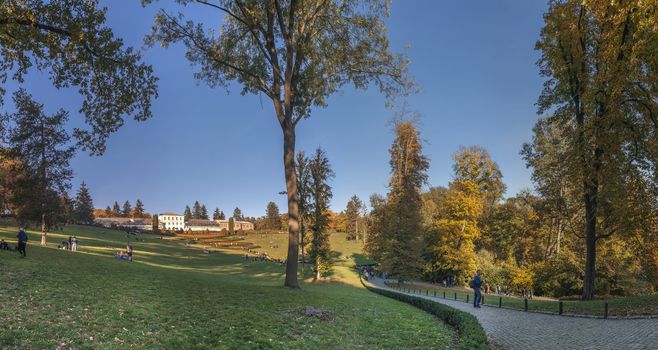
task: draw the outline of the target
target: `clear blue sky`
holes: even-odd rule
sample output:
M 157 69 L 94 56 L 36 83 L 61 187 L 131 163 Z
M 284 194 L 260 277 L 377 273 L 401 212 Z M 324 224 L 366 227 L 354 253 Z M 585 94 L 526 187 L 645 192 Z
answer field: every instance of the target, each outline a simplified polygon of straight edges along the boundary
M 242 96 L 235 87 L 228 94 L 222 89 L 212 89 L 192 78 L 193 69 L 185 58 L 183 47 L 177 46 L 166 50 L 159 48 L 145 49 L 144 59 L 153 66 L 159 81 L 160 98 L 154 101 L 154 117 L 146 122 L 129 121 L 110 138 L 105 156 L 93 158 L 81 152 L 71 161 L 75 173 L 73 193 L 83 179 L 88 183 L 97 207 L 141 199 L 149 212 L 182 211 L 185 205 L 198 200 L 212 209 L 218 207 L 228 214 L 238 205 L 247 216 L 263 216 L 268 201 L 274 200 L 285 213 L 284 183 L 282 157 L 282 136 L 269 101 L 252 95 Z M 537 118 L 535 103 L 543 85 L 535 63 L 539 55 L 534 50 L 546 5 L 544 0 L 453 1 L 407 0 L 394 2 L 388 25 L 392 49 L 399 51 L 409 45 L 410 69 L 423 91 L 410 99 L 410 107 L 422 114 L 420 129 L 425 142 L 424 153 L 431 158 L 430 181 L 431 186 L 446 185 L 451 179 L 451 155 L 462 145 L 480 145 L 485 147 L 500 166 L 510 195 L 531 187 L 530 174 L 519 154 L 523 142 L 530 140 L 532 127 Z M 371 193 L 385 193 L 389 175 L 388 150 L 393 138 L 389 123 L 391 111 L 384 108 L 384 98 L 374 90 L 353 92 L 350 88 L 330 98 L 328 108 L 313 111 L 312 117 L 301 122 L 298 128 L 298 148 L 310 152 L 319 145 L 325 149 L 335 171 L 333 209 L 343 210 L 349 197 L 356 194 L 365 201 Z M 108 24 L 130 45 L 141 48 L 144 35 L 149 33 L 156 8 L 168 1 L 142 9 L 139 1 L 105 0 L 103 4 L 108 7 Z M 39 73 L 31 73 L 25 85 L 39 102 L 45 103 L 48 111 L 64 108 L 71 112 L 70 127 L 83 124 L 82 117 L 77 113 L 81 100 L 74 91 L 56 91 Z M 200 12 L 199 6 L 191 10 L 208 21 L 221 22 L 221 18 Z

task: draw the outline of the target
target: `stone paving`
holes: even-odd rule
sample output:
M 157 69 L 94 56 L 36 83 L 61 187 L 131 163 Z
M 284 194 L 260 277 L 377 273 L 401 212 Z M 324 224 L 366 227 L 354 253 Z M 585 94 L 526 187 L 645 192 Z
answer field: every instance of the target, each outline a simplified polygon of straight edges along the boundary
M 415 295 L 445 304 L 476 316 L 495 346 L 504 349 L 576 349 L 599 350 L 606 349 L 615 350 L 658 349 L 658 319 L 596 319 L 572 317 L 534 313 L 489 307 L 475 308 L 471 305 L 464 302 L 421 295 Z M 391 289 L 385 285 L 381 279 L 373 279 L 372 284 L 379 288 Z

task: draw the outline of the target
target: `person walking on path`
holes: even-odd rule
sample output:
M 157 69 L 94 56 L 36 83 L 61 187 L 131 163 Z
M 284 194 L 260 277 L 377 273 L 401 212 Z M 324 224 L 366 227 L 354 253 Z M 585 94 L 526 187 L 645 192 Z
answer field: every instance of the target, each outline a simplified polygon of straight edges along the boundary
M 18 245 L 17 250 L 19 251 L 21 258 L 25 258 L 26 256 L 26 246 L 28 239 L 28 237 L 23 228 L 21 227 L 17 236 L 18 241 Z
M 76 236 L 73 236 L 71 240 L 71 250 L 73 251 L 77 251 L 77 248 L 78 240 Z
M 483 283 L 483 281 L 481 277 L 481 271 L 477 270 L 476 274 L 471 282 L 471 286 L 474 290 L 474 307 L 476 308 L 480 308 L 481 295 L 481 291 L 480 290 Z

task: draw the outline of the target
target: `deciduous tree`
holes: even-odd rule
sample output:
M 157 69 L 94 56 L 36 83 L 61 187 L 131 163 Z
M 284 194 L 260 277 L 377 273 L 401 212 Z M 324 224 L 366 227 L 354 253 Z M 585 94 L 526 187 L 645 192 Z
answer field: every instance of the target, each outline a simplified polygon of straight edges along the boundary
M 153 33 L 149 38 L 150 43 L 160 42 L 165 47 L 180 41 L 187 47 L 187 58 L 200 69 L 195 76 L 213 86 L 228 86 L 228 81 L 235 81 L 242 85 L 242 93 L 264 94 L 270 99 L 283 135 L 283 156 L 288 206 L 288 218 L 289 242 L 285 286 L 298 289 L 297 270 L 299 244 L 299 218 L 295 154 L 296 126 L 301 120 L 310 116 L 313 107 L 325 107 L 328 97 L 347 84 L 364 89 L 371 84 L 377 85 L 381 91 L 390 96 L 406 91 L 410 84 L 406 77 L 407 58 L 390 52 L 384 20 L 389 14 L 389 1 L 334 1 L 318 0 L 298 1 L 292 0 L 258 1 L 225 0 L 207 1 L 180 0 L 180 5 L 187 6 L 198 5 L 212 14 L 224 16 L 220 30 L 204 26 L 201 19 L 195 20 L 162 10 L 156 17 Z

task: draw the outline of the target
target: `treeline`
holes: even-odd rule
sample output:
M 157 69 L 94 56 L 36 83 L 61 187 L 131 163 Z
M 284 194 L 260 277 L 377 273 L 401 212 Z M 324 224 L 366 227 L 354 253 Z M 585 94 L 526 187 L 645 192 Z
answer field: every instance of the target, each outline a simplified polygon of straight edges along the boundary
M 428 191 L 420 191 L 427 182 L 428 161 L 422 154 L 418 134 L 411 124 L 402 123 L 397 126 L 397 138 L 391 150 L 392 175 L 387 196 L 371 195 L 366 250 L 381 263 L 381 268 L 397 278 L 404 280 L 421 279 L 436 283 L 446 280 L 466 285 L 477 269 L 482 270 L 486 281 L 492 288 L 496 285 L 513 291 L 534 290 L 534 294 L 559 297 L 583 294 L 587 258 L 585 208 L 578 205 L 582 199 L 578 181 L 573 181 L 565 171 L 556 171 L 555 167 L 568 169 L 569 163 L 545 163 L 552 159 L 558 160 L 557 153 L 536 155 L 538 149 L 548 152 L 547 145 L 564 145 L 559 139 L 545 140 L 537 128 L 535 141 L 524 148 L 523 155 L 532 169 L 536 189 L 534 193 L 527 190 L 503 200 L 506 189 L 500 169 L 484 148 L 474 146 L 463 148 L 453 155 L 453 179 L 447 187 L 433 187 Z M 628 295 L 654 292 L 658 286 L 656 275 L 658 265 L 656 203 L 655 197 L 644 203 L 632 202 L 633 206 L 614 204 L 625 209 L 629 219 L 623 220 L 613 211 L 600 213 L 600 224 L 606 226 L 606 220 L 615 219 L 616 232 L 597 241 L 597 249 L 595 293 L 599 295 Z M 630 200 L 643 192 L 617 194 L 619 200 Z M 538 125 L 544 125 L 545 120 L 540 120 Z
M 108 206 L 103 210 L 95 210 L 96 217 L 113 217 L 136 218 L 150 218 L 152 215 L 145 211 L 143 202 L 139 199 L 137 199 L 133 208 L 129 200 L 125 201 L 121 207 L 117 201 L 115 201 L 112 207 Z

